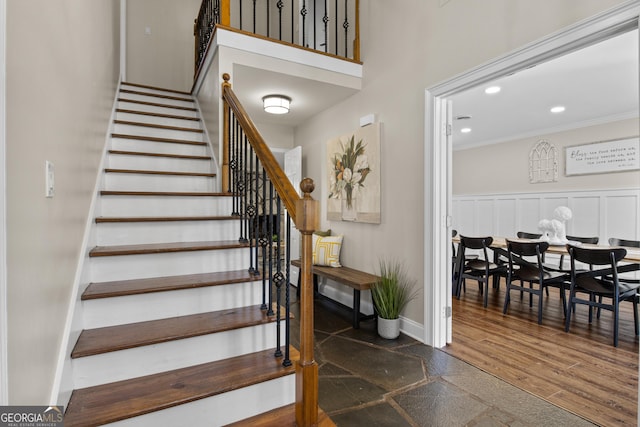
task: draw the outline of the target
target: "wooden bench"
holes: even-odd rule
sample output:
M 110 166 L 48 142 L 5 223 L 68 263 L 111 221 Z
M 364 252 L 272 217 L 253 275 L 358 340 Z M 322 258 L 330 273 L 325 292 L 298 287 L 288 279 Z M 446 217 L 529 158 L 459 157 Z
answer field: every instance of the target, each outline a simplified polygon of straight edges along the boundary
M 353 325 L 354 329 L 358 329 L 360 320 L 372 319 L 376 315 L 364 315 L 360 313 L 360 305 L 361 291 L 370 289 L 374 283 L 378 280 L 378 276 L 351 268 L 343 266 L 341 267 L 333 267 L 313 265 L 312 269 L 314 286 L 314 293 L 318 296 L 318 276 L 327 278 L 339 283 L 353 288 Z M 301 268 L 301 264 L 300 260 L 292 260 L 291 265 Z M 298 295 L 300 290 L 300 273 L 298 276 Z M 338 303 L 338 302 L 325 297 L 331 301 Z

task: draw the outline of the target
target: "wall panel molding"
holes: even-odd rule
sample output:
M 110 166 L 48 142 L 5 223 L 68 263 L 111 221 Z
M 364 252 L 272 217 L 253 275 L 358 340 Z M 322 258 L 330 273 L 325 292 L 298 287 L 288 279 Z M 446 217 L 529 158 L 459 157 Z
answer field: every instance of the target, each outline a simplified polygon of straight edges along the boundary
M 515 236 L 518 231 L 536 232 L 539 219 L 553 219 L 553 210 L 559 206 L 568 206 L 573 212 L 573 219 L 567 222 L 567 234 L 581 236 L 599 236 L 601 242 L 606 243 L 611 236 L 635 240 L 640 240 L 640 189 L 621 189 L 619 190 L 604 190 L 528 193 L 488 194 L 460 195 L 453 196 L 452 210 L 453 228 L 463 235 L 492 235 Z

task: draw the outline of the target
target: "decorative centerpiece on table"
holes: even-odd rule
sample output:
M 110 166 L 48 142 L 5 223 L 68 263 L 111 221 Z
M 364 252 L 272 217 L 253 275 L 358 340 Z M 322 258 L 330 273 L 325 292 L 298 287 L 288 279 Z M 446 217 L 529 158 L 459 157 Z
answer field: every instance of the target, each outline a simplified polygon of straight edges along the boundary
M 364 186 L 364 182 L 368 174 L 371 172 L 365 152 L 366 144 L 361 140 L 355 143 L 355 135 L 352 135 L 346 145 L 340 142 L 341 152 L 333 154 L 333 174 L 331 178 L 331 185 L 329 198 L 341 199 L 342 203 L 342 220 L 356 220 L 357 210 L 355 202 L 359 189 Z
M 542 233 L 541 240 L 549 242 L 550 245 L 563 245 L 569 242 L 566 236 L 566 222 L 572 218 L 572 212 L 567 206 L 559 206 L 554 211 L 554 220 L 545 219 L 539 220 L 538 227 Z

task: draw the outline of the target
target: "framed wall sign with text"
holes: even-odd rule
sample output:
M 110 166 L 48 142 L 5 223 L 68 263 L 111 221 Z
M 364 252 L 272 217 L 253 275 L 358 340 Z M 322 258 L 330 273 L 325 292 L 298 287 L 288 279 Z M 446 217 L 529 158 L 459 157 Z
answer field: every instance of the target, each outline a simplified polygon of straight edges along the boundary
M 640 170 L 640 137 L 632 137 L 626 138 L 565 147 L 565 176 L 576 175 L 593 174 L 617 172 Z

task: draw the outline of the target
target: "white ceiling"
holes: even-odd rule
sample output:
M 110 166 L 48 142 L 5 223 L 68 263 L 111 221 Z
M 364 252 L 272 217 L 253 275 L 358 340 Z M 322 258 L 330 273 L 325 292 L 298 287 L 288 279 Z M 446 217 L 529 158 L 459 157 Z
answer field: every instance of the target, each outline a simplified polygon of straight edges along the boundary
M 491 144 L 623 119 L 637 117 L 639 109 L 638 29 L 505 77 L 490 83 L 501 86 L 501 92 L 491 96 L 484 93 L 485 86 L 472 89 L 452 96 L 454 116 L 471 116 L 469 120 L 453 120 L 453 143 L 455 149 Z M 235 65 L 234 70 L 234 90 L 245 108 L 255 122 L 295 127 L 324 110 L 355 94 L 357 90 L 336 85 L 245 66 Z M 262 109 L 261 97 L 273 93 L 286 95 L 292 98 L 290 113 L 283 115 L 266 114 Z M 566 107 L 565 113 L 553 115 L 549 111 L 550 107 L 561 104 Z M 469 134 L 462 134 L 458 131 L 463 127 L 473 128 Z
M 491 82 L 481 87 L 471 89 L 451 97 L 453 112 L 453 144 L 455 149 L 491 144 L 623 119 L 637 117 L 639 109 L 638 30 L 635 30 Z M 484 94 L 484 88 L 494 85 L 500 86 L 502 91 L 493 95 Z M 555 105 L 566 106 L 566 112 L 554 115 L 548 110 Z M 459 131 L 464 127 L 472 128 L 471 132 L 464 134 Z M 455 120 L 460 116 L 469 116 L 472 118 Z

